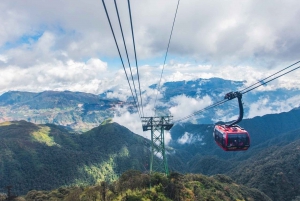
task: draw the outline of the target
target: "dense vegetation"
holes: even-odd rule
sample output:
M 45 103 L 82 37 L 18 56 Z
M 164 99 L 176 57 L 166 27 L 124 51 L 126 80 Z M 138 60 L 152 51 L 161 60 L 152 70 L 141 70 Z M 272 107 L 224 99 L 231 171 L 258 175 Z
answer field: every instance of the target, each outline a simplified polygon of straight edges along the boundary
M 115 123 L 111 123 L 100 126 L 80 135 L 71 134 L 66 130 L 60 127 L 52 125 L 37 125 L 23 121 L 17 122 L 7 122 L 0 124 L 0 186 L 14 185 L 14 189 L 17 194 L 23 194 L 32 189 L 43 189 L 47 190 L 66 185 L 84 185 L 100 183 L 102 181 L 113 181 L 117 179 L 121 173 L 129 169 L 143 170 L 149 159 L 148 141 L 141 137 L 131 132 L 127 129 Z
M 240 164 L 238 168 L 234 168 L 229 174 L 238 182 L 246 185 L 250 187 L 256 188 L 267 194 L 273 200 L 291 200 L 300 194 L 300 139 L 285 146 L 275 146 L 256 154 L 248 160 Z M 297 134 L 300 135 L 300 130 L 298 130 Z
M 86 186 L 82 187 L 62 188 L 71 191 L 81 189 L 82 193 L 89 189 L 100 188 L 102 182 L 106 182 L 106 186 L 117 180 L 121 174 L 130 169 L 148 171 L 150 141 L 133 133 L 124 127 L 108 120 L 98 127 L 79 135 L 68 132 L 65 128 L 49 124 L 43 125 L 38 125 L 23 121 L 7 122 L 0 124 L 0 186 L 13 185 L 15 194 L 25 194 L 30 190 L 35 189 L 37 193 L 42 194 L 39 190 L 49 190 L 63 186 Z M 300 156 L 299 152 L 300 124 L 297 120 L 300 116 L 300 110 L 293 110 L 289 112 L 276 115 L 269 115 L 243 121 L 241 125 L 247 129 L 251 136 L 251 148 L 246 152 L 233 153 L 223 151 L 216 146 L 212 136 L 213 125 L 183 124 L 178 124 L 171 130 L 172 140 L 167 148 L 169 167 L 174 172 L 214 175 L 219 174 L 225 174 L 230 176 L 238 183 L 261 190 L 271 198 L 275 200 L 286 200 L 297 199 L 300 194 L 299 178 Z M 149 190 L 140 190 L 139 195 L 143 196 Z M 183 143 L 183 135 L 190 138 Z M 92 187 L 86 187 L 89 185 L 97 185 Z M 169 200 L 168 194 L 164 194 Z
M 98 201 L 102 200 L 108 201 L 112 200 L 145 201 L 173 201 L 198 201 L 202 200 L 219 201 L 241 200 L 250 201 L 254 201 L 258 200 L 263 201 L 269 201 L 270 199 L 264 194 L 255 189 L 252 189 L 235 183 L 228 177 L 224 175 L 218 175 L 211 177 L 200 175 L 191 174 L 183 175 L 177 173 L 173 173 L 168 177 L 157 173 L 152 175 L 151 177 L 147 174 L 142 174 L 141 172 L 132 170 L 124 173 L 119 180 L 111 184 L 103 182 L 99 185 L 83 187 L 62 187 L 58 189 L 50 191 L 38 191 L 34 190 L 29 192 L 25 197 L 27 201 L 55 200 L 74 201 Z M 150 182 L 151 180 L 151 188 L 149 188 Z
M 213 125 L 207 125 L 187 124 L 177 125 L 172 132 L 172 140 L 170 145 L 175 148 L 176 154 L 170 156 L 169 159 L 172 168 L 192 173 L 200 173 L 208 175 L 221 174 L 225 174 L 230 176 L 239 183 L 259 189 L 270 197 L 275 200 L 291 200 L 300 195 L 300 148 L 299 150 L 300 142 L 300 110 L 296 109 L 286 113 L 268 115 L 243 121 L 241 125 L 248 130 L 251 136 L 251 148 L 246 152 L 233 153 L 224 152 L 216 146 L 211 135 L 213 129 Z M 191 143 L 179 144 L 180 140 L 185 132 L 189 133 L 189 138 L 195 140 Z

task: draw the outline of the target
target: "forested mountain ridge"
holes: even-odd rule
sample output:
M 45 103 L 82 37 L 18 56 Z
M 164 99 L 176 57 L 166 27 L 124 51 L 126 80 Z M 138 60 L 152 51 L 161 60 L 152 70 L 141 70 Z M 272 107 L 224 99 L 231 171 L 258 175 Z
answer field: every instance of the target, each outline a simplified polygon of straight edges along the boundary
M 242 156 L 242 158 L 246 159 L 252 155 L 255 150 L 271 146 L 278 142 L 270 142 L 269 140 L 275 139 L 288 133 L 300 129 L 300 109 L 294 109 L 290 111 L 278 114 L 269 114 L 261 117 L 257 117 L 250 119 L 245 119 L 238 124 L 249 132 L 251 140 L 251 146 L 249 150 L 245 152 L 225 152 L 216 145 L 212 136 L 214 125 L 210 124 L 201 124 L 183 123 L 175 124 L 171 130 L 171 139 L 169 146 L 173 147 L 177 151 L 176 154 L 183 154 L 185 159 L 184 163 L 186 163 L 198 154 L 205 156 L 215 156 L 227 160 L 227 159 L 236 158 Z M 279 142 L 286 141 L 291 142 L 294 140 L 299 139 L 299 135 L 292 133 L 288 136 L 295 136 L 291 138 L 282 138 Z M 218 122 L 218 124 L 224 124 L 224 122 Z M 220 172 L 215 172 L 211 174 L 222 173 Z M 194 172 L 191 168 L 189 172 Z M 205 174 L 209 174 L 206 171 Z
M 136 169 L 142 171 L 148 171 L 150 141 L 133 133 L 126 128 L 108 120 L 101 125 L 80 135 L 71 133 L 63 127 L 51 124 L 38 125 L 23 121 L 5 122 L 0 124 L 0 185 L 5 186 L 10 184 L 14 186 L 15 190 L 18 194 L 24 194 L 31 189 L 51 189 L 71 185 L 87 185 L 99 183 L 103 181 L 115 181 L 120 174 L 130 169 Z M 294 186 L 285 191 L 278 190 L 278 195 L 269 189 L 274 185 L 268 182 L 280 175 L 284 175 L 287 179 L 290 175 L 298 175 L 293 171 L 298 171 L 296 161 L 300 161 L 299 154 L 288 147 L 297 146 L 292 143 L 297 143 L 300 138 L 299 121 L 300 109 L 294 109 L 289 112 L 258 117 L 251 119 L 243 120 L 241 124 L 250 133 L 252 142 L 250 149 L 245 152 L 225 152 L 216 145 L 212 137 L 213 125 L 184 124 L 176 124 L 171 131 L 172 139 L 167 150 L 168 163 L 171 170 L 183 173 L 200 173 L 212 175 L 221 173 L 231 175 L 233 170 L 240 175 L 232 175 L 232 179 L 240 178 L 239 183 L 258 188 L 271 197 L 277 196 L 278 200 L 284 200 L 285 196 L 292 198 L 298 195 L 298 189 Z M 245 165 L 260 160 L 254 156 L 259 156 L 265 159 L 264 164 L 274 164 L 276 171 L 270 170 L 271 166 L 252 169 L 258 172 L 243 171 Z M 275 156 L 284 155 L 279 160 L 270 156 L 268 150 L 278 150 Z M 258 175 L 263 175 L 267 168 L 268 175 L 272 175 L 271 179 L 261 179 Z M 251 183 L 247 183 L 247 179 L 250 174 L 253 179 Z M 280 183 L 275 179 L 275 188 L 280 188 Z M 295 185 L 296 180 L 285 185 Z M 287 166 L 278 166 L 283 161 Z M 291 162 L 292 169 L 286 168 Z M 281 159 L 295 159 L 290 161 Z M 285 149 L 290 151 L 284 152 Z
M 290 200 L 299 195 L 300 187 L 299 183 L 300 175 L 300 150 L 298 149 L 300 141 L 300 113 L 299 109 L 295 109 L 285 113 L 267 115 L 250 119 L 243 120 L 240 125 L 246 129 L 250 134 L 251 138 L 251 148 L 245 152 L 225 152 L 216 145 L 212 137 L 213 125 L 207 125 L 185 124 L 177 125 L 171 130 L 172 140 L 170 144 L 175 150 L 175 154 L 169 156 L 170 167 L 175 168 L 176 171 L 183 170 L 190 173 L 200 173 L 208 175 L 221 174 L 225 174 L 230 176 L 238 183 L 244 184 L 258 189 L 265 193 L 274 200 Z
M 234 168 L 228 173 L 236 182 L 241 183 L 250 187 L 256 188 L 267 194 L 273 200 L 291 200 L 300 194 L 300 139 L 295 141 L 284 146 L 273 146 L 254 155 L 246 161 L 240 164 Z M 296 134 L 300 135 L 300 130 L 298 130 Z
M 112 181 L 118 178 L 119 174 L 129 169 L 143 170 L 149 159 L 148 141 L 141 137 L 133 133 L 126 128 L 115 123 L 110 123 L 100 126 L 80 135 L 71 134 L 63 128 L 55 125 L 37 125 L 23 121 L 0 123 L 0 186 L 13 185 L 15 190 L 18 194 L 23 194 L 32 189 L 51 189 L 66 185 L 86 185 L 100 182 L 101 181 Z
M 165 201 L 204 201 L 208 200 L 215 201 L 235 201 L 239 200 L 252 201 L 272 201 L 269 197 L 263 193 L 255 189 L 240 185 L 236 183 L 228 177 L 224 175 L 216 175 L 212 177 L 209 177 L 202 175 L 191 174 L 183 175 L 176 173 L 171 173 L 169 177 L 156 173 L 150 176 L 149 174 L 143 174 L 138 171 L 131 170 L 124 173 L 120 178 L 120 179 L 110 184 L 103 182 L 99 185 L 94 186 L 78 187 L 61 188 L 50 191 L 29 191 L 25 197 L 27 201 L 46 200 L 79 201 L 89 200 L 100 201 L 108 200 L 111 201 L 119 201 L 123 200 L 134 201 L 152 201 L 156 200 Z M 151 180 L 151 188 L 149 188 L 150 184 Z

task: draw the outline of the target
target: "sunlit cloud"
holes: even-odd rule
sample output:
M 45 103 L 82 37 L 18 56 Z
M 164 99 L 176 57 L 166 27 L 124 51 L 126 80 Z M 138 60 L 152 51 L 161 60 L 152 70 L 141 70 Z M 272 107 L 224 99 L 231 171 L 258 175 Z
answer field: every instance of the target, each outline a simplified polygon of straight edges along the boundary
M 203 139 L 204 138 L 199 135 L 194 136 L 193 134 L 186 132 L 185 131 L 184 135 L 183 135 L 176 141 L 180 144 L 190 144 L 194 143 L 198 141 L 202 141 Z
M 169 82 L 195 80 L 202 78 L 208 79 L 214 77 L 245 82 L 241 89 L 259 81 L 298 60 L 298 52 L 300 45 L 298 20 L 300 16 L 300 3 L 296 1 L 288 1 L 283 4 L 278 1 L 267 2 L 253 1 L 245 1 L 237 3 L 236 1 L 199 1 L 181 2 L 179 8 L 170 45 L 169 52 L 165 66 L 163 63 L 172 23 L 176 6 L 176 2 L 170 0 L 162 2 L 158 0 L 144 1 L 132 0 L 132 13 L 138 62 L 139 66 L 139 78 L 136 73 L 129 18 L 126 2 L 119 1 L 120 14 L 124 29 L 125 37 L 133 70 L 133 79 L 139 96 L 139 87 L 141 91 L 145 115 L 153 116 L 155 106 L 169 107 L 169 112 L 176 118 L 180 118 L 190 114 L 212 103 L 212 99 L 207 96 L 199 98 L 193 98 L 182 95 L 171 99 L 171 105 L 163 101 L 164 91 L 164 83 Z M 46 4 L 38 0 L 27 1 L 18 0 L 14 1 L 0 1 L 0 72 L 1 76 L 0 85 L 0 94 L 12 90 L 39 92 L 47 90 L 65 90 L 85 92 L 96 94 L 107 92 L 107 98 L 113 98 L 123 101 L 132 100 L 132 93 L 135 93 L 123 47 L 114 9 L 113 1 L 107 1 L 107 6 L 123 58 L 133 92 L 131 91 L 122 66 L 101 2 L 93 0 L 86 2 L 62 1 L 54 0 Z M 289 98 L 290 102 L 277 100 L 271 102 L 267 97 L 251 104 L 248 117 L 270 113 L 285 111 L 295 106 L 298 99 Z M 300 83 L 300 70 L 297 70 L 252 91 L 271 91 L 279 88 L 294 89 L 299 89 Z M 124 121 L 132 115 L 136 118 L 136 114 L 132 114 L 122 110 L 119 115 L 125 119 L 114 117 L 119 121 Z M 137 125 L 132 125 L 132 129 L 141 134 Z M 148 88 L 152 85 L 158 85 L 162 88 Z M 212 96 L 221 98 L 222 94 L 212 94 Z M 233 117 L 224 116 L 222 120 L 227 120 Z M 257 7 L 258 2 L 261 6 Z
M 172 116 L 174 116 L 174 119 L 180 119 L 193 113 L 194 112 L 199 110 L 213 103 L 210 97 L 209 96 L 205 96 L 201 99 L 202 98 L 191 98 L 184 95 L 181 95 L 179 96 L 174 97 L 171 99 L 171 103 L 175 104 L 175 106 L 170 107 L 169 111 L 171 112 Z
M 256 116 L 262 116 L 266 114 L 272 114 L 284 112 L 287 112 L 296 107 L 299 107 L 300 105 L 300 96 L 292 96 L 294 97 L 287 98 L 283 101 L 281 100 L 272 100 L 268 97 L 264 97 L 260 98 L 257 102 L 251 103 L 249 107 L 249 112 L 246 118 L 252 118 Z

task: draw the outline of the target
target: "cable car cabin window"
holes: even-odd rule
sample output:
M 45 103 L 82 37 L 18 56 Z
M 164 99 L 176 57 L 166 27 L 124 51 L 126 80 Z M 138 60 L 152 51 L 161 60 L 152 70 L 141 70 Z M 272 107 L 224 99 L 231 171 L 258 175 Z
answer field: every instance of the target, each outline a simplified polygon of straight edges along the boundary
M 225 146 L 225 138 L 224 138 L 222 133 L 216 129 L 215 130 L 215 141 L 219 143 L 223 146 Z
M 241 134 L 228 134 L 228 144 L 226 144 L 230 147 L 240 147 L 249 146 L 249 138 L 247 134 L 245 133 Z

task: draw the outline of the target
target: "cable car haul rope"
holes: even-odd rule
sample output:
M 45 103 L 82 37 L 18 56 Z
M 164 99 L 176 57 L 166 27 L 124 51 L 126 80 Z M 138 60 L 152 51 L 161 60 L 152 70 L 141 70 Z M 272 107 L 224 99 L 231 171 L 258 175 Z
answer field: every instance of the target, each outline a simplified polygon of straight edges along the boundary
M 225 95 L 224 99 L 204 108 L 201 110 L 197 111 L 192 114 L 181 119 L 176 121 L 177 122 L 182 121 L 199 114 L 209 109 L 211 109 L 233 99 L 238 98 L 239 109 L 240 111 L 238 119 L 228 125 L 217 125 L 214 127 L 213 136 L 216 143 L 221 148 L 226 151 L 243 151 L 247 150 L 250 146 L 250 136 L 248 132 L 236 124 L 241 121 L 243 117 L 243 112 L 242 95 L 251 91 L 276 79 L 296 70 L 300 68 L 300 66 L 297 66 L 291 69 L 288 69 L 300 63 L 298 60 L 297 62 L 269 76 L 263 79 L 240 91 L 234 92 L 230 92 Z
M 214 129 L 213 136 L 218 146 L 220 146 L 223 150 L 228 151 L 236 151 L 247 150 L 250 146 L 250 136 L 248 132 L 244 129 L 236 125 L 242 120 L 244 111 L 242 101 L 242 95 L 247 93 L 257 88 L 300 68 L 300 66 L 293 67 L 300 62 L 298 61 L 293 64 L 251 85 L 240 91 L 234 92 L 230 92 L 225 95 L 224 99 L 217 102 L 191 114 L 183 118 L 174 121 L 174 123 L 180 122 L 199 114 L 205 111 L 213 108 L 223 104 L 228 101 L 237 98 L 239 106 L 240 111 L 238 119 L 228 125 L 216 125 Z M 129 67 L 131 76 L 131 80 L 133 85 L 133 89 L 132 89 L 130 81 L 126 71 L 125 67 L 112 25 L 105 5 L 105 1 L 102 0 L 103 5 L 112 33 L 125 74 L 128 82 L 135 106 L 136 106 L 139 116 L 142 122 L 144 121 L 144 115 L 142 98 L 139 75 L 136 52 L 132 20 L 130 4 L 130 0 L 127 0 L 128 4 L 128 9 L 129 13 L 133 45 L 137 75 L 139 94 L 137 91 L 132 72 L 128 54 L 122 27 L 117 5 L 116 0 L 114 0 L 115 7 L 121 33 Z M 169 48 L 175 21 L 180 0 L 178 0 L 170 36 L 164 61 L 164 63 L 159 82 L 157 86 L 157 91 L 160 91 L 160 84 Z M 154 105 L 155 114 L 156 112 L 156 105 L 157 93 L 156 95 Z

